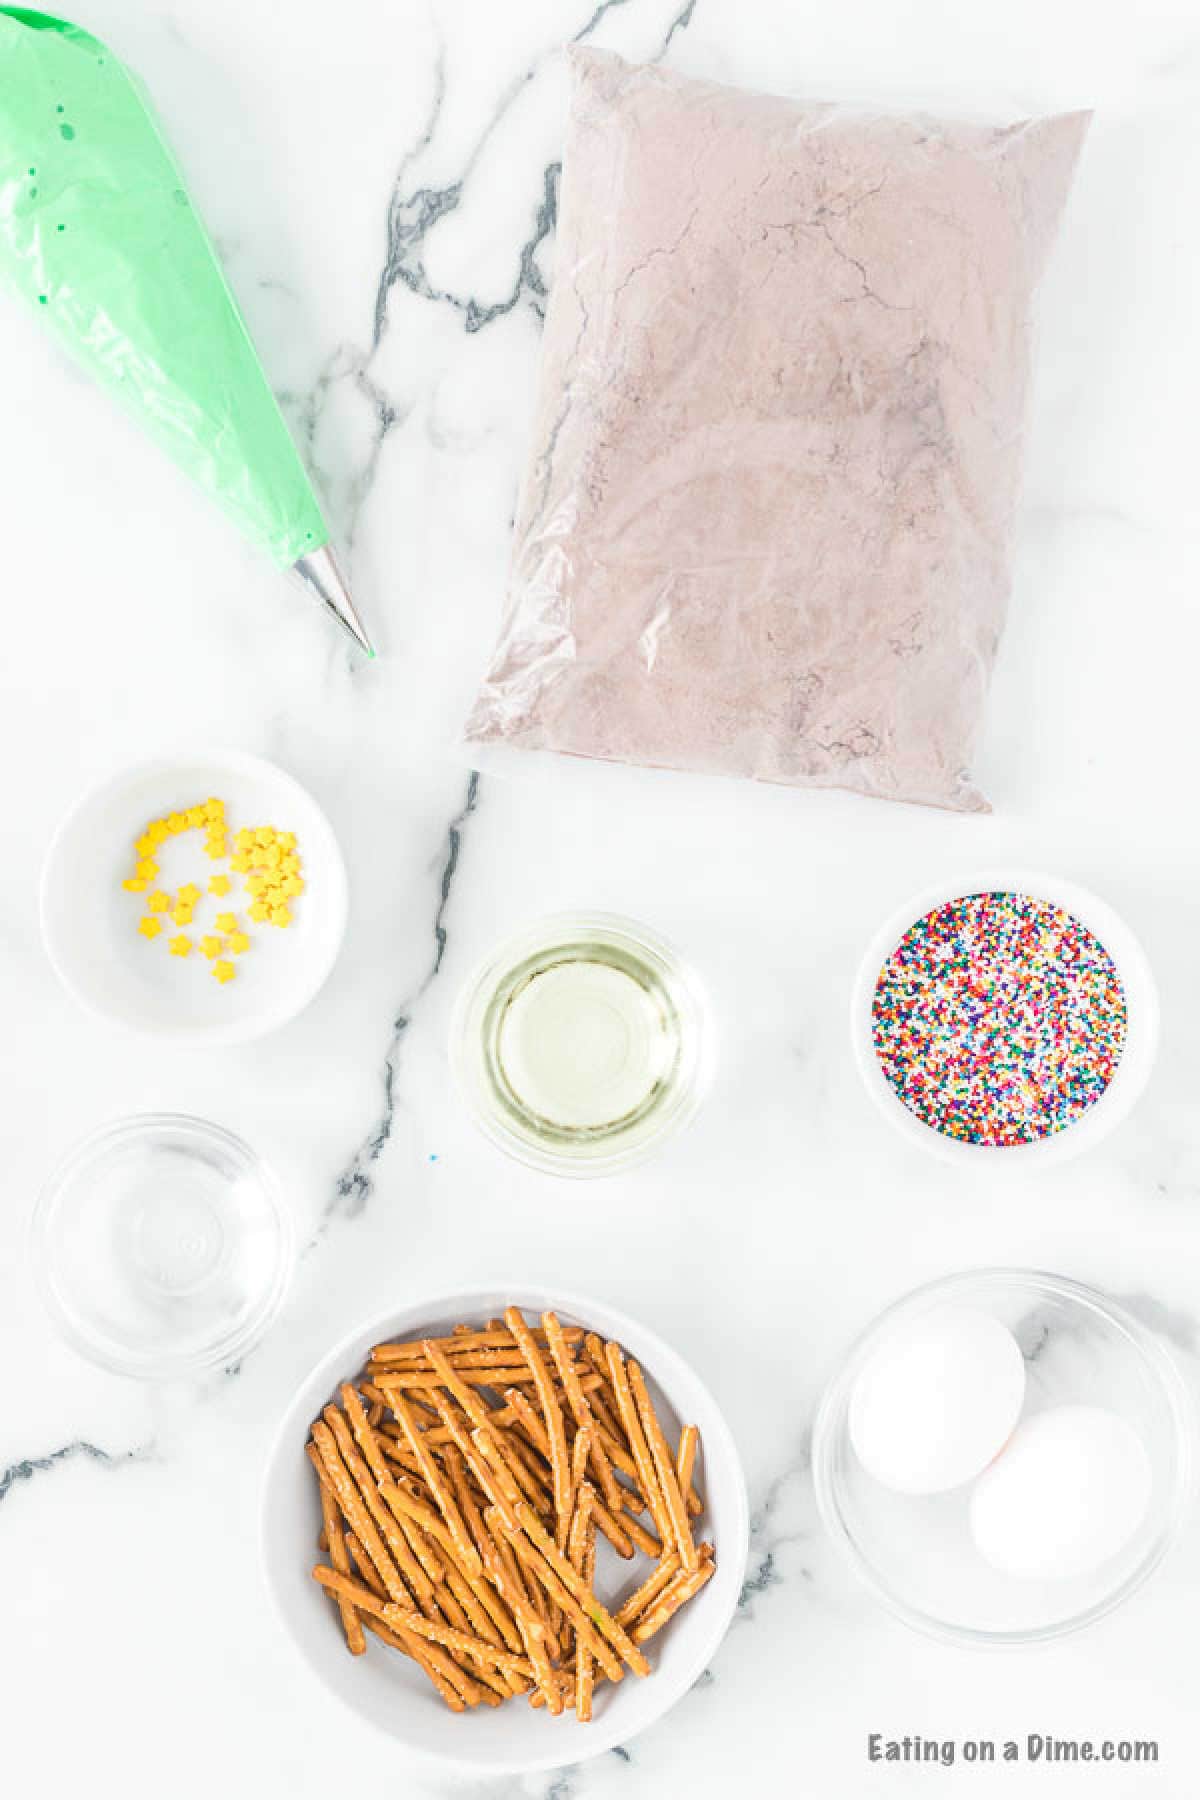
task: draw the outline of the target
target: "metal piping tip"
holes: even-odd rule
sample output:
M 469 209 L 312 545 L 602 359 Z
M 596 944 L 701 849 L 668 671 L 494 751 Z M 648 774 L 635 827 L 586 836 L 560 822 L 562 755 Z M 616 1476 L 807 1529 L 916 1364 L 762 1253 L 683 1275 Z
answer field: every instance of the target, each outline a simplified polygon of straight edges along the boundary
M 315 551 L 298 559 L 291 569 L 317 596 L 368 657 L 374 658 L 376 654 L 355 607 L 330 545 L 326 544 Z

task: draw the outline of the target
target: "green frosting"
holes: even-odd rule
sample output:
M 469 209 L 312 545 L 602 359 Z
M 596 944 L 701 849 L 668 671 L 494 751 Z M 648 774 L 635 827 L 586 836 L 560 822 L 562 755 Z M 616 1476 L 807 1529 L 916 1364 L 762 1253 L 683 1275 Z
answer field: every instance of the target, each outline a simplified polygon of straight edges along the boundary
M 73 24 L 19 8 L 0 6 L 0 286 L 26 298 L 73 357 L 118 398 L 171 457 L 219 504 L 243 532 L 285 566 L 319 547 L 329 535 L 308 479 L 205 230 L 184 187 L 182 176 L 133 77 L 103 44 Z

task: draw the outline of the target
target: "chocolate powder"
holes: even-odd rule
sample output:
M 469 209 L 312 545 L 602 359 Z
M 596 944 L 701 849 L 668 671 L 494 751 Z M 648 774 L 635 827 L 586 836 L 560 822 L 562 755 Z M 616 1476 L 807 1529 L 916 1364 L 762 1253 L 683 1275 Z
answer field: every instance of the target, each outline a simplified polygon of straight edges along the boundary
M 619 761 L 833 787 L 965 810 L 987 810 L 968 769 L 1009 594 L 1009 555 L 1030 355 L 1030 307 L 1088 123 L 1086 113 L 994 126 L 871 114 L 741 92 L 591 51 L 573 52 L 575 90 L 563 179 L 557 274 L 547 318 L 534 442 L 518 510 L 507 612 L 493 662 L 468 721 L 467 738 Z

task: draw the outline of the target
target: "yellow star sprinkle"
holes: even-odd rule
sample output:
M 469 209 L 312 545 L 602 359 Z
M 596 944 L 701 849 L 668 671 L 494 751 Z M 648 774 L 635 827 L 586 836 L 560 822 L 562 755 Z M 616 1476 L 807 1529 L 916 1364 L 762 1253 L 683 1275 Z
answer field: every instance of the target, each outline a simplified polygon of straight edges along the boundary
M 229 947 L 233 954 L 240 955 L 246 952 L 250 946 L 250 939 L 244 932 L 234 931 L 229 935 Z
M 257 922 L 266 921 L 270 914 L 270 910 L 266 903 L 257 899 L 249 908 L 249 917 Z
M 145 890 L 149 883 L 143 878 L 126 878 L 122 884 L 124 889 L 131 892 L 141 892 Z
M 209 892 L 214 895 L 223 896 L 229 893 L 231 884 L 228 875 L 218 874 L 212 877 L 209 882 Z
M 152 913 L 160 913 L 168 911 L 172 904 L 170 895 L 159 889 L 150 895 L 147 902 L 148 909 Z
M 190 882 L 180 887 L 177 898 L 186 905 L 193 906 L 201 899 L 201 890 L 194 884 Z
M 235 914 L 227 912 L 216 916 L 216 925 L 219 931 L 227 933 L 237 930 L 237 920 Z
M 282 928 L 288 927 L 292 921 L 292 915 L 285 903 L 273 907 L 271 914 L 271 922 L 276 926 Z
M 178 927 L 192 923 L 194 910 L 193 906 L 181 901 L 174 908 L 172 914 L 173 921 Z
M 139 932 L 148 939 L 152 939 L 158 935 L 162 928 L 160 919 L 150 916 L 145 916 L 140 920 L 138 928 Z
M 214 978 L 224 985 L 235 978 L 236 971 L 233 965 L 227 961 L 222 960 L 213 963 L 212 972 Z
M 169 940 L 169 947 L 171 955 L 184 958 L 190 954 L 193 947 L 190 939 L 185 935 L 181 933 Z
M 209 934 L 201 938 L 199 947 L 204 955 L 211 960 L 218 956 L 223 946 L 221 938 Z

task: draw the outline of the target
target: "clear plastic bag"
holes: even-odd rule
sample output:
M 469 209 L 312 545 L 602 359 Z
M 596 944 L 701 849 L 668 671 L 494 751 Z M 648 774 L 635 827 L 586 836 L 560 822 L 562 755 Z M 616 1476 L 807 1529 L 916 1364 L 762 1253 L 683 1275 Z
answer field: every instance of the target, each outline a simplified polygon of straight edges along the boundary
M 511 583 L 498 646 L 466 726 L 467 741 L 616 761 L 829 787 L 965 810 L 987 810 L 969 763 L 1008 601 L 1010 538 L 1029 363 L 1031 299 L 1056 228 L 1090 115 L 1072 114 L 999 127 L 874 114 L 750 94 L 576 49 L 574 98 L 564 169 L 556 277 L 546 323 L 539 401 L 515 531 Z

